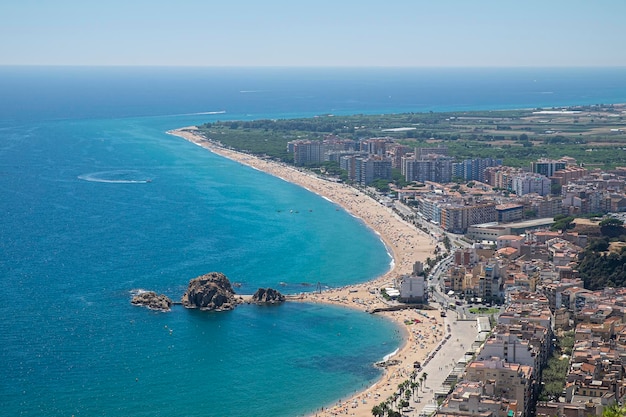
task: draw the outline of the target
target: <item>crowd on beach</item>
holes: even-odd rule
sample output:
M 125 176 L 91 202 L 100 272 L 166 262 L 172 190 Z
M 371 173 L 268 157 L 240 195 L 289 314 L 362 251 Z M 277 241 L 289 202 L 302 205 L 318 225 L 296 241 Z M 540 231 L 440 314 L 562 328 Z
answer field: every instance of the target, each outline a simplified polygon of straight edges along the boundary
M 412 272 L 415 261 L 423 261 L 433 254 L 434 244 L 429 236 L 414 226 L 405 222 L 392 210 L 360 191 L 345 184 L 329 181 L 292 166 L 263 159 L 221 147 L 198 134 L 195 128 L 191 127 L 168 132 L 208 149 L 215 153 L 301 186 L 333 202 L 360 219 L 369 227 L 377 232 L 386 245 L 394 260 L 390 271 L 370 282 L 327 290 L 317 293 L 304 293 L 295 298 L 305 301 L 335 304 L 367 311 L 388 306 L 380 294 L 379 289 L 391 285 L 395 278 Z M 388 311 L 380 313 L 397 323 L 404 332 L 404 344 L 393 357 L 395 365 L 386 367 L 383 377 L 377 383 L 347 400 L 319 410 L 315 415 L 322 416 L 350 415 L 355 416 L 371 416 L 372 407 L 387 398 L 401 382 L 405 381 L 413 371 L 415 362 L 423 362 L 445 336 L 443 320 L 431 312 L 427 317 L 415 308 L 398 311 Z

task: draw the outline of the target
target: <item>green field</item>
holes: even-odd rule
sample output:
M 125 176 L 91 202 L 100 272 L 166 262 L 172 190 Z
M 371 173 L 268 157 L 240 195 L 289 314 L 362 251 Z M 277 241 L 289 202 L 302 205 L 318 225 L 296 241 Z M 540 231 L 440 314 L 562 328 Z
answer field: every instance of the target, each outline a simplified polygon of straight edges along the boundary
M 287 151 L 287 142 L 299 139 L 322 140 L 325 136 L 332 135 L 340 138 L 357 140 L 375 137 L 390 137 L 399 143 L 412 147 L 432 147 L 440 144 L 449 147 L 449 154 L 460 160 L 479 157 L 502 158 L 505 166 L 525 166 L 541 157 L 554 158 L 569 156 L 588 167 L 599 167 L 605 169 L 626 165 L 626 107 L 622 105 L 599 105 L 593 106 L 572 107 L 565 109 L 541 109 L 506 111 L 386 114 L 380 115 L 325 115 L 312 118 L 245 121 L 220 121 L 200 126 L 201 132 L 208 138 L 235 149 L 258 155 L 262 155 L 292 163 L 292 157 Z

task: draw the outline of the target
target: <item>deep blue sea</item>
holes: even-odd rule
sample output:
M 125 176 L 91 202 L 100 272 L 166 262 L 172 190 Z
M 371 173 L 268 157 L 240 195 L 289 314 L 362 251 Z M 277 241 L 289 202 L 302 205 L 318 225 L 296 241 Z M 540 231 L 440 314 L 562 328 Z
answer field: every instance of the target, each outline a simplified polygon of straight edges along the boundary
M 298 416 L 330 404 L 375 381 L 381 375 L 371 364 L 397 348 L 400 342 L 396 327 L 380 318 L 351 310 L 311 304 L 288 304 L 274 307 L 240 306 L 233 312 L 211 313 L 175 308 L 167 314 L 130 306 L 131 291 L 150 289 L 179 299 L 191 278 L 212 271 L 224 272 L 245 294 L 269 286 L 291 293 L 312 290 L 317 281 L 328 287 L 366 281 L 388 270 L 390 259 L 381 241 L 359 221 L 332 204 L 296 186 L 222 158 L 165 132 L 169 129 L 218 120 L 297 117 L 324 114 L 378 113 L 539 107 L 626 102 L 626 69 L 317 69 L 0 67 L 0 397 L 3 415 L 54 416 Z

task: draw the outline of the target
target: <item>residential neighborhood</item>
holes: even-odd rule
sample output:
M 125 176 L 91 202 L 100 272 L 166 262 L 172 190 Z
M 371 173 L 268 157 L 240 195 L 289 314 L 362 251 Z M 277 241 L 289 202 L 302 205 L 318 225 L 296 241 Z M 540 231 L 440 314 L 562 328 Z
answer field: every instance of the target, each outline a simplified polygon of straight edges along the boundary
M 339 162 L 350 178 L 373 194 L 377 192 L 368 186 L 377 180 L 391 180 L 391 168 L 400 168 L 409 186 L 393 189 L 379 200 L 441 242 L 440 249 L 426 265 L 417 262 L 413 274 L 399 278 L 396 287 L 387 291 L 401 302 L 431 302 L 456 321 L 473 320 L 483 324 L 471 346 L 467 350 L 467 364 L 449 375 L 433 400 L 437 407 L 421 404 L 412 409 L 414 415 L 503 417 L 552 416 L 580 417 L 601 416 L 606 407 L 623 404 L 626 393 L 626 376 L 623 362 L 626 357 L 626 288 L 588 289 L 578 270 L 579 260 L 589 243 L 602 238 L 601 219 L 613 218 L 620 226 L 626 206 L 626 167 L 610 170 L 586 169 L 567 156 L 558 160 L 540 159 L 525 168 L 505 167 L 500 160 L 484 159 L 456 161 L 444 146 L 411 149 L 396 143 L 390 138 L 375 138 L 358 142 L 330 138 L 324 141 L 296 141 L 291 144 L 295 160 L 303 164 L 326 159 Z

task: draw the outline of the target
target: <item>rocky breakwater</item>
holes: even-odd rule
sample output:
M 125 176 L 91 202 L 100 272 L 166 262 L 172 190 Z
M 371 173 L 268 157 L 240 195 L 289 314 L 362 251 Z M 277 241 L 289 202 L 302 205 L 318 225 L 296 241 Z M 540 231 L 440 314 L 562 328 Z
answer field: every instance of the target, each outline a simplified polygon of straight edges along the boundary
M 233 310 L 242 300 L 236 296 L 228 279 L 223 273 L 216 272 L 212 272 L 193 279 L 189 282 L 187 290 L 182 297 L 182 305 L 187 308 L 197 308 L 203 310 L 220 311 Z
M 269 288 L 265 289 L 259 288 L 252 297 L 250 302 L 256 304 L 274 304 L 281 303 L 285 301 L 285 296 L 276 290 Z
M 153 310 L 164 311 L 170 311 L 171 307 L 173 303 L 171 299 L 163 294 L 159 295 L 153 291 L 142 291 L 133 296 L 131 300 L 131 304 L 146 307 Z

